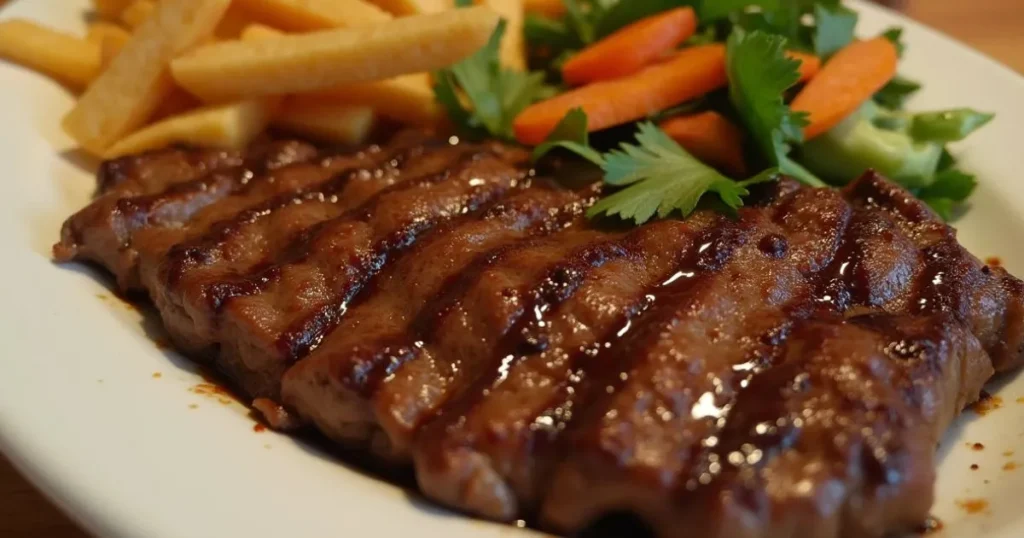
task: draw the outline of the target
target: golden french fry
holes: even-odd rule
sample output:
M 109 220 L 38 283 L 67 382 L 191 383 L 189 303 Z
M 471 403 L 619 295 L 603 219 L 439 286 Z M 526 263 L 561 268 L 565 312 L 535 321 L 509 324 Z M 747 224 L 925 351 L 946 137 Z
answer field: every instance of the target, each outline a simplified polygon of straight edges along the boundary
M 236 3 L 232 3 L 232 5 L 225 14 L 214 33 L 217 39 L 222 40 L 236 39 L 240 37 L 244 29 L 253 24 L 254 19 L 246 10 L 240 7 Z
M 127 41 L 131 35 L 126 29 L 119 25 L 109 22 L 95 22 L 89 25 L 87 30 L 86 39 L 97 44 L 101 44 L 108 37 L 112 37 L 118 40 Z
M 439 12 L 454 8 L 454 0 L 373 0 L 375 4 L 384 9 L 397 16 L 404 16 Z
M 136 0 L 129 5 L 120 13 L 120 20 L 130 28 L 134 29 L 140 26 L 150 17 L 154 14 L 157 8 L 157 4 L 152 0 Z
M 107 69 L 93 82 L 74 108 L 64 117 L 63 129 L 84 148 L 99 155 L 115 142 L 144 124 L 175 87 L 167 66 L 171 60 L 209 37 L 228 7 L 230 0 L 162 0 L 156 13 L 140 27 Z
M 432 89 L 430 77 L 426 72 L 400 76 L 385 80 L 347 85 L 308 94 L 312 97 L 333 100 L 337 102 L 370 107 L 381 115 L 397 122 L 421 126 L 435 126 L 445 115 L 437 102 Z
M 312 99 L 305 97 L 291 97 L 286 100 L 273 121 L 274 126 L 325 142 L 346 145 L 362 144 L 368 137 L 374 125 L 374 112 L 370 107 Z
M 264 98 L 199 109 L 178 116 L 174 116 L 148 126 L 119 141 L 106 150 L 104 157 L 108 159 L 176 144 L 185 144 L 195 146 L 234 149 L 243 149 L 257 136 L 264 131 L 280 103 L 280 98 Z
M 92 0 L 93 8 L 97 14 L 106 19 L 118 19 L 126 7 L 133 2 L 131 0 Z
M 248 41 L 275 38 L 285 35 L 285 33 L 278 30 L 262 24 L 256 23 L 248 26 L 241 32 L 241 39 Z
M 485 44 L 498 22 L 498 15 L 486 7 L 471 7 L 449 12 L 399 18 L 387 24 L 282 36 L 274 39 L 214 43 L 172 61 L 172 71 L 179 85 L 206 101 L 218 102 L 265 95 L 311 92 L 351 84 L 385 79 L 404 74 L 429 71 L 450 65 L 470 55 Z
M 424 73 L 401 76 L 385 80 L 347 85 L 308 94 L 311 98 L 353 105 L 363 105 L 371 108 L 381 115 L 402 123 L 426 126 L 436 125 L 443 113 L 434 96 L 429 75 Z M 281 36 L 283 32 L 257 24 L 248 27 L 242 34 L 242 40 L 268 39 Z
M 525 11 L 529 13 L 535 13 L 552 17 L 559 17 L 565 14 L 565 6 L 561 0 L 523 0 Z
M 524 9 L 523 0 L 478 0 L 478 3 L 489 7 L 499 14 L 506 21 L 507 25 L 500 49 L 500 58 L 503 65 L 508 68 L 516 70 L 523 71 L 527 70 L 526 51 L 523 31 L 524 21 Z
M 77 88 L 85 88 L 101 71 L 101 50 L 98 44 L 50 29 L 25 20 L 12 19 L 0 22 L 0 58 L 5 58 L 33 69 L 43 72 Z
M 235 0 L 238 5 L 258 21 L 290 31 L 301 32 L 333 28 L 362 26 L 386 22 L 392 19 L 390 14 L 374 5 L 362 0 Z

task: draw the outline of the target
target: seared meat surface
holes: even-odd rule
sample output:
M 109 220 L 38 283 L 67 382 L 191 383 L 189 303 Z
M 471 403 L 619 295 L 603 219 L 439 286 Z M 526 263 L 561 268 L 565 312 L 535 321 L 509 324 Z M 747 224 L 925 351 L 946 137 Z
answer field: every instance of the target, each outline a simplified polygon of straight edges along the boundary
M 266 142 L 242 153 L 170 149 L 104 163 L 97 200 L 66 221 L 55 257 L 96 262 L 111 270 L 124 290 L 146 290 L 180 349 L 217 369 L 279 429 L 312 424 L 337 443 L 366 450 L 385 463 L 414 466 L 422 492 L 445 505 L 504 522 L 525 517 L 557 532 L 576 533 L 607 513 L 636 513 L 658 536 L 879 538 L 910 530 L 925 520 L 932 502 L 936 445 L 943 431 L 993 374 L 1020 366 L 1024 341 L 1024 283 L 997 267 L 987 267 L 959 246 L 954 231 L 903 189 L 870 172 L 842 191 L 802 187 L 789 181 L 763 186 L 734 218 L 708 211 L 633 228 L 586 220 L 584 213 L 597 197 L 597 186 L 571 190 L 533 173 L 523 152 L 497 144 L 452 144 L 422 134 L 405 132 L 384 146 L 344 154 L 293 141 Z

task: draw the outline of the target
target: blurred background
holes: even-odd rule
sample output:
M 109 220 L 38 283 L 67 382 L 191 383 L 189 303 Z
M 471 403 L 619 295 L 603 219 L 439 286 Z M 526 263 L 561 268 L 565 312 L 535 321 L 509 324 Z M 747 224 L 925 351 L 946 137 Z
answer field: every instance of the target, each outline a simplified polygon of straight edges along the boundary
M 1024 0 L 876 0 L 917 20 L 942 31 L 1007 65 L 1020 73 L 1024 73 Z M 8 537 L 80 538 L 87 536 L 21 478 L 0 455 L 0 536 Z M 1 7 L 10 0 L 0 0 Z

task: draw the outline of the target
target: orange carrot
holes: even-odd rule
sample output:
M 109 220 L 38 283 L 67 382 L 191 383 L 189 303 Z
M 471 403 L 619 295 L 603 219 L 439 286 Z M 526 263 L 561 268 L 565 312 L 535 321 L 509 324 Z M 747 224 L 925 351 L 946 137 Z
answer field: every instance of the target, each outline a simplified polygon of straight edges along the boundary
M 801 61 L 799 66 L 800 78 L 799 82 L 806 82 L 813 78 L 820 70 L 821 66 L 821 62 L 820 58 L 812 54 L 798 51 L 787 51 L 786 54 L 789 58 Z
M 599 82 L 578 88 L 528 107 L 516 117 L 513 127 L 517 141 L 526 145 L 538 145 L 544 141 L 568 112 L 575 108 L 582 108 L 588 116 L 588 130 L 595 131 L 637 120 L 726 86 L 725 47 L 721 44 L 711 44 L 684 49 L 670 59 L 623 78 Z
M 796 97 L 791 106 L 794 111 L 810 113 L 809 124 L 805 129 L 805 138 L 809 140 L 828 131 L 851 114 L 894 77 L 897 69 L 898 55 L 896 47 L 887 38 L 880 37 L 869 40 L 853 42 L 834 55 Z
M 735 177 L 745 177 L 747 173 L 742 151 L 743 135 L 741 130 L 727 119 L 712 110 L 692 115 L 672 118 L 661 123 L 660 128 L 685 149 L 700 160 Z
M 674 9 L 645 18 L 627 26 L 589 46 L 573 56 L 562 67 L 563 80 L 572 85 L 579 85 L 621 77 L 634 73 L 655 62 L 695 33 L 697 25 L 697 16 L 691 7 Z

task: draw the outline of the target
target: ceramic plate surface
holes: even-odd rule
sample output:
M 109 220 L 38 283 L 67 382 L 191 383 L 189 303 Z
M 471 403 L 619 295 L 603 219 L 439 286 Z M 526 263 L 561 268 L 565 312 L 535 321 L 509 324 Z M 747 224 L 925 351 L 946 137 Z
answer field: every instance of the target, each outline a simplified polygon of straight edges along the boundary
M 49 259 L 62 220 L 87 203 L 94 186 L 90 168 L 58 126 L 72 102 L 70 94 L 44 77 L 0 61 L 0 238 L 3 256 L 0 305 L 0 447 L 24 474 L 89 530 L 101 536 L 194 537 L 370 536 L 465 537 L 524 536 L 526 531 L 478 522 L 431 508 L 412 494 L 362 473 L 313 447 L 271 432 L 257 433 L 246 408 L 196 387 L 204 382 L 185 360 L 154 345 L 159 323 L 113 298 L 106 278 L 90 269 L 57 267 Z M 903 25 L 909 48 L 902 72 L 926 85 L 911 106 L 922 109 L 969 105 L 998 113 L 996 121 L 956 149 L 964 167 L 978 174 L 981 184 L 969 214 L 957 223 L 963 244 L 979 257 L 998 256 L 1013 273 L 1024 277 L 1024 181 L 1024 78 L 935 32 L 877 8 L 860 4 L 862 35 L 873 35 L 892 25 Z M 1024 512 L 1018 507 L 1024 488 L 1024 402 L 1024 376 L 1001 380 L 990 388 L 1003 405 L 982 417 L 968 411 L 944 440 L 935 514 L 945 523 L 945 536 L 1007 538 L 1024 536 Z M 0 19 L 26 17 L 80 32 L 87 0 L 17 0 L 0 9 Z M 974 501 L 977 514 L 963 508 Z M 967 444 L 984 444 L 980 452 Z M 1005 470 L 1021 463 L 1022 471 Z

